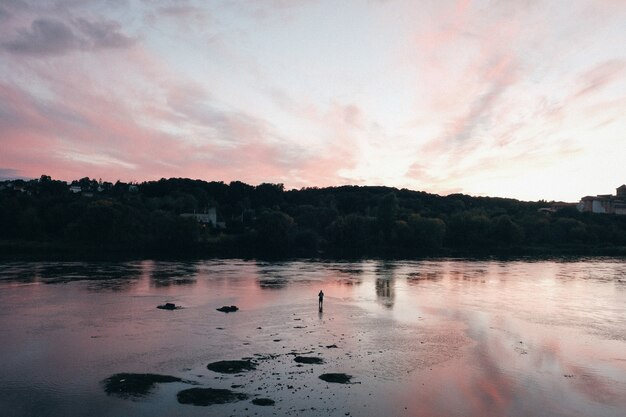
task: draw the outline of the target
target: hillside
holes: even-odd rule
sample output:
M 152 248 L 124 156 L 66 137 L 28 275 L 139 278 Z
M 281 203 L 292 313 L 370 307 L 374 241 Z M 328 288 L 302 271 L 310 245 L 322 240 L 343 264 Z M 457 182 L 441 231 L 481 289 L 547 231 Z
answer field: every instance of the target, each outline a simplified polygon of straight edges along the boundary
M 6 256 L 66 256 L 120 254 L 132 256 L 232 256 L 255 257 L 281 256 L 322 257 L 400 257 L 470 255 L 624 254 L 626 245 L 626 216 L 580 213 L 573 207 L 566 207 L 553 213 L 538 211 L 550 203 L 490 197 L 476 197 L 460 194 L 444 196 L 390 187 L 350 186 L 285 190 L 282 184 L 263 184 L 253 186 L 240 182 L 226 183 L 176 178 L 132 184 L 103 182 L 85 178 L 68 184 L 43 175 L 39 180 L 0 182 L 0 248 Z M 197 221 L 193 214 L 216 213 L 207 223 Z

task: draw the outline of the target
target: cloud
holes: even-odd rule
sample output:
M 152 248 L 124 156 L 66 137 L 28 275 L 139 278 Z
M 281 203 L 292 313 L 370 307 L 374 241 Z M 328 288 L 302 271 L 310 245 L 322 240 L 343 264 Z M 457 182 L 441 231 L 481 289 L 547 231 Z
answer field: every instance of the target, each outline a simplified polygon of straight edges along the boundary
M 171 175 L 210 179 L 284 182 L 288 187 L 334 185 L 342 183 L 373 183 L 443 192 L 485 193 L 490 186 L 549 171 L 556 173 L 572 155 L 595 146 L 593 153 L 610 159 L 616 152 L 623 115 L 624 60 L 620 49 L 605 39 L 617 39 L 622 32 L 620 10 L 595 3 L 587 13 L 584 4 L 566 10 L 536 2 L 427 2 L 416 8 L 400 1 L 373 5 L 369 2 L 350 3 L 331 10 L 327 4 L 283 1 L 209 3 L 193 1 L 46 1 L 0 0 L 0 165 L 34 177 L 44 173 L 65 178 L 97 175 L 107 179 L 141 180 Z M 354 48 L 344 63 L 346 42 L 332 42 L 353 37 L 368 48 Z M 574 183 L 573 176 L 553 181 Z M 333 59 L 319 59 L 322 49 Z
M 580 89 L 573 95 L 577 98 L 593 93 L 602 89 L 616 80 L 623 80 L 626 72 L 626 61 L 622 60 L 611 60 L 599 64 L 580 75 L 579 79 Z
M 114 180 L 118 178 L 138 180 L 177 176 L 223 180 L 241 180 L 252 183 L 263 181 L 288 183 L 293 186 L 317 185 L 307 170 L 326 169 L 325 175 L 332 175 L 331 168 L 345 162 L 347 156 L 332 152 L 328 154 L 312 155 L 299 145 L 285 141 L 267 121 L 241 111 L 220 108 L 202 87 L 170 79 L 161 81 L 160 88 L 167 100 L 154 103 L 145 110 L 131 109 L 126 101 L 112 92 L 109 96 L 100 96 L 96 92 L 100 87 L 96 84 L 78 91 L 75 85 L 89 85 L 87 79 L 78 74 L 66 85 L 57 83 L 55 94 L 59 99 L 43 99 L 15 86 L 0 83 L 0 130 L 4 133 L 0 141 L 6 152 L 0 155 L 0 166 L 15 163 L 27 174 L 37 178 L 44 166 L 46 173 L 58 178 L 69 179 L 86 175 Z M 148 98 L 140 92 L 134 92 L 133 101 L 146 103 Z M 179 130 L 171 133 L 166 125 L 176 126 Z M 123 82 L 118 91 L 125 90 L 125 100 L 130 89 L 123 88 Z M 48 69 L 43 68 L 40 76 L 46 76 Z
M 266 1 L 248 2 L 233 2 L 232 6 L 234 6 L 238 13 L 250 15 L 256 19 L 260 20 L 279 19 L 289 18 L 289 13 L 313 3 L 313 0 L 264 0 Z
M 175 85 L 167 90 L 167 104 L 170 110 L 181 119 L 196 126 L 210 128 L 217 134 L 217 138 L 225 144 L 233 144 L 247 140 L 260 140 L 266 138 L 270 135 L 267 123 L 259 119 L 242 112 L 218 108 L 212 98 L 200 85 L 195 84 Z
M 32 55 L 51 55 L 62 54 L 74 49 L 82 47 L 80 39 L 76 37 L 70 28 L 62 22 L 54 19 L 40 19 L 33 20 L 30 30 L 26 29 L 19 29 L 17 36 L 12 40 L 2 44 L 8 51 L 19 54 Z
M 206 10 L 202 8 L 187 4 L 176 3 L 161 7 L 158 10 L 158 14 L 162 17 L 173 19 L 185 24 L 205 24 L 211 21 L 211 14 Z
M 87 38 L 90 42 L 93 49 L 115 48 L 125 48 L 131 46 L 135 43 L 135 40 L 125 35 L 120 32 L 121 26 L 119 23 L 112 21 L 101 21 L 91 22 L 85 19 L 81 18 L 76 21 L 77 26 Z
M 0 168 L 0 181 L 2 181 L 14 179 L 19 179 L 26 178 L 21 175 L 19 170 L 8 168 Z
M 0 7 L 0 22 L 8 20 L 11 16 L 11 15 L 6 9 L 1 6 Z
M 93 51 L 101 49 L 126 48 L 134 44 L 135 40 L 119 32 L 121 28 L 118 22 L 108 21 L 91 21 L 81 18 L 74 20 L 74 28 L 60 20 L 51 18 L 37 18 L 32 21 L 30 28 L 20 28 L 16 30 L 17 34 L 10 40 L 2 43 L 3 48 L 8 51 L 17 54 L 35 56 L 43 56 L 62 55 L 75 50 Z
M 471 138 L 476 128 L 489 119 L 494 106 L 499 98 L 507 89 L 511 85 L 515 72 L 515 67 L 512 61 L 512 57 L 506 55 L 502 57 L 496 57 L 494 64 L 488 66 L 482 75 L 482 86 L 480 87 L 482 91 L 472 98 L 467 113 L 453 122 L 450 134 L 450 139 L 457 141 L 464 141 Z

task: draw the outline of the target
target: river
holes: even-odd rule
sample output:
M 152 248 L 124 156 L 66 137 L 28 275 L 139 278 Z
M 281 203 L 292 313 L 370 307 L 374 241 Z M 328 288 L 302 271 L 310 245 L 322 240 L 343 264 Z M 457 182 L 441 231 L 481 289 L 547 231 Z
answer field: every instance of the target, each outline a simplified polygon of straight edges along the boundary
M 619 259 L 592 258 L 571 260 L 511 261 L 457 260 L 328 262 L 320 261 L 261 262 L 244 260 L 96 262 L 12 262 L 0 264 L 0 408 L 2 416 L 204 416 L 208 415 L 379 416 L 626 416 L 626 261 Z M 182 381 L 155 384 L 143 393 L 111 392 L 105 380 L 122 373 L 171 375 Z M 237 401 L 205 406 L 180 403 L 179 392 L 193 388 L 229 389 L 242 395 Z M 245 360 L 256 365 L 253 370 L 225 375 L 206 368 L 209 363 L 225 360 Z M 353 377 L 348 385 L 327 382 L 318 377 L 326 373 L 344 373 Z M 296 356 L 319 358 L 320 364 L 295 363 Z M 273 399 L 274 405 L 260 406 L 250 401 L 260 398 Z M 182 307 L 172 311 L 155 308 L 167 302 Z M 219 312 L 218 307 L 236 305 L 240 310 L 230 313 Z M 323 312 L 318 310 L 318 291 L 325 292 Z

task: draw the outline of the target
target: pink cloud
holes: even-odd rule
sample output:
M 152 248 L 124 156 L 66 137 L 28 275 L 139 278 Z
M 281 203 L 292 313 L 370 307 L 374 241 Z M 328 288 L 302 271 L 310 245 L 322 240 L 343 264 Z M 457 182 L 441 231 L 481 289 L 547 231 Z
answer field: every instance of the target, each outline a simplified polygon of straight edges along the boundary
M 319 61 L 319 53 L 291 55 L 289 48 L 273 48 L 274 43 L 289 35 L 303 48 L 340 48 L 345 44 L 332 42 L 333 36 L 352 36 L 362 25 L 324 26 L 318 41 L 297 42 L 315 26 L 322 3 L 305 9 L 307 2 L 264 2 L 249 9 L 233 3 L 222 7 L 185 2 L 163 7 L 134 4 L 132 15 L 113 5 L 95 7 L 93 3 L 10 2 L 0 6 L 1 107 L 0 166 L 35 178 L 43 172 L 68 179 L 96 174 L 107 179 L 139 180 L 181 175 L 207 179 L 283 182 L 289 186 L 383 183 L 438 192 L 479 191 L 489 176 L 505 177 L 556 165 L 572 155 L 581 156 L 585 129 L 617 130 L 625 106 L 621 97 L 624 62 L 614 45 L 599 45 L 604 38 L 619 32 L 615 24 L 626 9 L 618 2 L 592 2 L 574 6 L 565 13 L 536 2 L 508 2 L 484 3 L 465 0 L 456 2 L 431 2 L 415 7 L 393 2 L 344 6 L 343 11 L 372 20 L 371 30 L 382 37 L 403 33 L 382 49 L 372 35 L 368 49 L 354 52 L 330 88 L 326 78 L 302 80 L 301 74 L 323 74 L 336 63 Z M 341 48 L 328 54 L 341 62 Z M 618 141 L 612 137 L 603 141 L 607 148 Z M 355 73 L 354 81 L 342 71 Z
M 580 89 L 575 93 L 574 97 L 577 98 L 595 92 L 604 88 L 614 82 L 623 79 L 626 74 L 626 61 L 622 60 L 611 60 L 597 65 L 579 76 Z

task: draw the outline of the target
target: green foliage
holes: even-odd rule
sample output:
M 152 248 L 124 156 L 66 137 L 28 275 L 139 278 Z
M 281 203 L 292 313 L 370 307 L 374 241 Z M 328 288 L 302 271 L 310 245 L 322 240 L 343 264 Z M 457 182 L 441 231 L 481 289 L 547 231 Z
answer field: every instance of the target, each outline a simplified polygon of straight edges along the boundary
M 267 210 L 262 213 L 257 220 L 256 224 L 257 240 L 257 247 L 260 252 L 272 254 L 282 254 L 286 252 L 289 247 L 290 241 L 290 234 L 294 226 L 294 222 L 292 218 L 283 212 L 272 210 Z
M 348 214 L 350 215 L 338 217 L 329 227 L 327 233 L 331 245 L 336 249 L 342 249 L 348 252 L 356 254 L 363 253 L 371 253 L 378 243 L 378 225 L 375 218 L 363 216 L 356 214 Z
M 377 210 L 377 218 L 380 229 L 386 242 L 391 241 L 392 228 L 397 216 L 398 210 L 398 200 L 395 193 L 389 193 L 382 198 Z
M 410 247 L 425 251 L 433 251 L 442 247 L 446 231 L 446 225 L 441 219 L 435 218 L 426 218 L 422 217 L 418 214 L 413 214 L 409 216 L 408 223 L 408 228 L 410 232 Z
M 524 233 L 523 229 L 506 214 L 496 218 L 492 228 L 491 237 L 493 241 L 502 246 L 507 246 L 518 245 L 523 241 Z
M 571 206 L 554 213 L 537 212 L 546 202 L 524 202 L 511 199 L 478 197 L 456 194 L 443 197 L 422 192 L 384 187 L 350 186 L 285 190 L 283 185 L 265 183 L 255 186 L 236 181 L 229 184 L 180 178 L 164 179 L 133 185 L 118 181 L 114 184 L 85 177 L 71 183 L 81 187 L 82 193 L 71 193 L 68 184 L 43 174 L 38 180 L 0 181 L 0 239 L 6 242 L 25 241 L 60 243 L 82 247 L 133 249 L 175 253 L 192 251 L 205 254 L 307 256 L 331 255 L 368 256 L 415 256 L 423 254 L 482 252 L 489 253 L 532 250 L 543 253 L 571 249 L 601 252 L 605 248 L 626 247 L 626 216 L 581 214 Z M 198 223 L 195 219 L 180 217 L 184 213 L 202 213 L 213 207 L 225 229 Z
M 483 211 L 467 211 L 452 215 L 448 224 L 448 231 L 447 240 L 450 245 L 458 247 L 484 247 L 489 241 L 489 233 L 492 227 L 492 221 Z
M 86 208 L 77 219 L 71 222 L 67 228 L 67 237 L 72 240 L 79 242 L 97 244 L 123 244 L 131 242 L 139 237 L 139 239 L 143 239 L 142 233 L 144 218 L 131 208 L 118 202 L 106 200 L 100 200 L 88 204 Z

